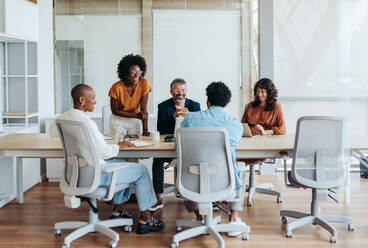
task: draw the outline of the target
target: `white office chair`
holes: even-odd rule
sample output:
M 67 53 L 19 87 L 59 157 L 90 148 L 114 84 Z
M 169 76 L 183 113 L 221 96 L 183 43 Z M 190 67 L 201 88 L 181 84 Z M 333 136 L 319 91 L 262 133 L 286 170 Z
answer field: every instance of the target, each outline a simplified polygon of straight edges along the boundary
M 225 128 L 181 128 L 176 131 L 177 153 L 178 158 L 177 169 L 177 177 L 176 182 L 177 188 L 181 196 L 191 201 L 198 203 L 200 214 L 205 216 L 204 222 L 197 221 L 181 220 L 176 221 L 177 230 L 179 231 L 182 226 L 188 227 L 192 227 L 173 236 L 172 248 L 178 247 L 180 241 L 203 234 L 210 234 L 215 238 L 221 248 L 225 247 L 224 241 L 218 232 L 230 232 L 239 231 L 243 233 L 242 238 L 247 241 L 250 230 L 249 226 L 234 224 L 221 224 L 221 215 L 213 219 L 212 202 L 218 201 L 229 198 L 229 196 L 235 195 L 235 180 L 228 136 Z
M 104 105 L 102 109 L 102 132 L 104 135 L 108 135 L 111 134 L 110 125 L 109 126 L 110 117 L 112 113 L 111 110 L 110 105 Z
M 318 200 L 326 200 L 328 195 L 328 190 L 342 185 L 346 175 L 346 171 L 344 167 L 344 144 L 343 140 L 344 134 L 343 121 L 335 117 L 316 116 L 314 117 L 302 117 L 298 119 L 293 153 L 292 168 L 290 172 L 287 172 L 287 167 L 286 160 L 289 158 L 283 154 L 284 163 L 285 183 L 288 187 L 307 188 L 312 188 L 312 194 L 311 213 L 303 213 L 295 211 L 284 210 L 280 211 L 280 215 L 284 224 L 287 223 L 286 228 L 286 237 L 292 237 L 292 230 L 307 224 L 318 224 L 330 233 L 330 242 L 336 243 L 337 231 L 329 222 L 335 222 L 348 223 L 348 230 L 351 231 L 354 229 L 352 218 L 343 216 L 323 215 L 318 204 Z M 299 219 L 289 224 L 287 217 L 297 218 Z
M 90 232 L 99 232 L 104 234 L 111 238 L 110 247 L 116 247 L 119 240 L 119 234 L 108 227 L 124 226 L 124 230 L 130 232 L 133 221 L 132 219 L 118 219 L 99 221 L 98 214 L 97 203 L 96 199 L 107 201 L 112 200 L 114 193 L 129 187 L 129 184 L 122 184 L 116 185 L 117 172 L 126 165 L 124 163 L 120 163 L 115 166 L 105 170 L 106 173 L 112 173 L 111 181 L 109 187 L 98 187 L 100 180 L 101 171 L 98 157 L 96 155 L 96 150 L 92 143 L 90 131 L 87 126 L 83 123 L 75 121 L 61 120 L 56 120 L 56 123 L 60 139 L 64 149 L 65 155 L 65 165 L 63 173 L 60 183 L 60 189 L 65 194 L 64 199 L 65 205 L 71 208 L 75 208 L 79 207 L 81 201 L 87 201 L 90 206 L 89 213 L 89 222 L 73 221 L 55 223 L 54 231 L 55 235 L 60 235 L 62 229 L 77 229 L 65 237 L 62 248 L 69 248 L 72 241 Z

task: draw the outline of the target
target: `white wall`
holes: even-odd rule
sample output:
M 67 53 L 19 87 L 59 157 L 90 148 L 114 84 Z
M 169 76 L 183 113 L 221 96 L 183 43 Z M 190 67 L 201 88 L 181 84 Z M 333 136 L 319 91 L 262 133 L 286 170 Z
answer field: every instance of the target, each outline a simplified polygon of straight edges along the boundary
M 201 103 L 201 108 L 206 109 L 206 100 L 205 89 L 212 81 L 223 81 L 228 85 L 232 93 L 232 98 L 230 103 L 224 110 L 235 117 L 240 118 L 242 105 L 240 85 L 241 81 L 241 11 L 188 10 L 154 10 L 153 15 L 153 102 L 154 113 L 157 113 L 157 105 L 161 102 L 171 97 L 170 92 L 170 84 L 174 78 L 180 77 L 186 80 L 188 92 L 187 97 Z
M 59 40 L 83 40 L 83 24 L 84 16 L 80 15 L 56 15 L 55 17 L 56 39 Z
M 43 126 L 43 119 L 54 114 L 54 65 L 53 28 L 53 10 L 52 1 L 48 0 L 38 0 L 39 10 L 39 30 L 38 55 L 38 60 L 39 88 L 38 86 L 39 94 L 39 111 L 40 117 Z
M 282 106 L 284 114 L 286 125 L 287 133 L 295 133 L 296 129 L 296 123 L 298 118 L 302 116 L 311 115 L 317 115 L 340 116 L 346 118 L 347 129 L 350 134 L 361 137 L 368 137 L 368 126 L 365 124 L 368 123 L 368 104 L 367 100 L 341 101 L 316 101 L 300 100 L 296 101 L 290 100 L 281 100 L 280 102 Z
M 0 0 L 0 32 L 5 32 L 5 19 L 4 10 L 5 12 L 4 5 L 4 0 Z
M 5 12 L 4 16 L 5 20 L 5 32 L 9 34 L 14 35 L 30 38 L 36 40 L 38 39 L 39 29 L 38 23 L 39 17 L 39 4 L 35 4 L 31 2 L 23 0 L 4 0 L 5 2 L 4 8 Z

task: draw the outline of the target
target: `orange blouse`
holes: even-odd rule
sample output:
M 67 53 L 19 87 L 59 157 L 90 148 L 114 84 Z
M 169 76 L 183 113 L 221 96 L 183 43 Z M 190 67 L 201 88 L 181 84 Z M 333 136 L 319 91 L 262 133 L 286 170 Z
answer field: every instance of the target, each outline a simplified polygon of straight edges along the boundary
M 275 103 L 273 109 L 269 111 L 264 110 L 265 107 L 259 105 L 253 108 L 252 106 L 254 101 L 253 101 L 248 104 L 248 106 L 243 115 L 241 122 L 244 123 L 248 123 L 252 133 L 254 135 L 262 134 L 260 130 L 254 126 L 258 124 L 263 126 L 264 130 L 270 130 L 272 129 L 275 135 L 281 135 L 286 134 L 286 128 L 282 111 L 281 106 L 278 102 Z
M 119 109 L 124 110 L 122 111 L 134 112 L 138 113 L 139 111 L 142 96 L 146 95 L 147 94 L 151 91 L 151 87 L 147 79 L 143 78 L 141 78 L 138 83 L 134 91 L 132 96 L 130 96 L 126 88 L 125 84 L 121 81 L 114 83 L 110 90 L 108 95 L 112 98 L 116 99 L 118 101 L 119 105 Z

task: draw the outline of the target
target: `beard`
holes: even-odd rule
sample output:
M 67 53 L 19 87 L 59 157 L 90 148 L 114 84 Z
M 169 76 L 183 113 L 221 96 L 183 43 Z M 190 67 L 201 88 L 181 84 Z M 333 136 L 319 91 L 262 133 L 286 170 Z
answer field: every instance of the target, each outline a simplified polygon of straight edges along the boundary
M 185 102 L 185 98 L 181 99 L 176 98 L 176 100 L 174 100 L 178 103 L 182 103 Z

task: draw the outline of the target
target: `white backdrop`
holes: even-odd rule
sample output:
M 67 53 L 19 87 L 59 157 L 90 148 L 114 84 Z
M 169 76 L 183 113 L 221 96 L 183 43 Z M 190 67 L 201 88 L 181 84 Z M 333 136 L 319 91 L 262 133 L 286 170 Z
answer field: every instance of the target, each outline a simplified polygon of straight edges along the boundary
M 157 105 L 171 96 L 169 92 L 171 81 L 175 78 L 180 77 L 186 80 L 188 89 L 187 96 L 192 99 L 201 102 L 201 109 L 206 109 L 206 100 L 205 89 L 210 82 L 215 81 L 223 81 L 229 86 L 232 92 L 232 99 L 230 104 L 226 107 L 226 111 L 237 118 L 241 118 L 241 92 L 240 88 L 241 80 L 241 15 L 240 11 L 205 11 L 187 10 L 183 11 L 173 10 L 153 10 L 153 106 L 154 113 L 157 113 Z
M 83 21 L 84 53 L 84 67 L 85 83 L 89 84 L 95 89 L 97 102 L 94 113 L 101 113 L 103 105 L 109 104 L 108 92 L 114 82 L 118 81 L 117 72 L 117 65 L 123 56 L 130 54 L 141 54 L 142 47 L 141 36 L 141 15 L 121 15 L 117 16 L 86 16 Z
M 274 4 L 274 25 L 275 29 L 274 48 L 275 83 L 279 89 L 279 95 L 286 97 L 366 97 L 368 89 L 368 69 L 366 61 L 368 50 L 364 49 L 368 41 L 368 4 L 366 0 L 347 1 L 343 0 L 338 1 L 332 0 L 321 1 L 317 0 L 302 1 L 294 0 L 290 1 L 276 0 Z

